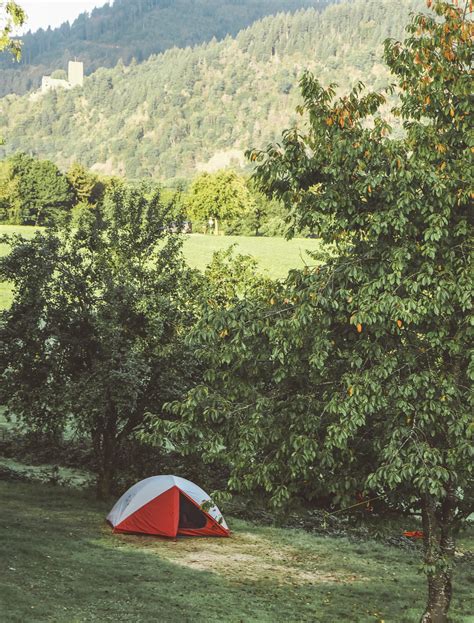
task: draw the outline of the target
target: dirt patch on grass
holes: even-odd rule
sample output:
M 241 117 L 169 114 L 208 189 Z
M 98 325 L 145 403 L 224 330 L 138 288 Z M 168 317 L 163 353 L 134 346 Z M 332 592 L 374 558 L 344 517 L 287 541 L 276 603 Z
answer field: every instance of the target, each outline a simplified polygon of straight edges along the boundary
M 252 583 L 269 580 L 280 585 L 293 585 L 327 583 L 351 583 L 367 579 L 342 571 L 327 570 L 322 559 L 315 553 L 310 553 L 272 541 L 262 536 L 243 532 L 228 539 L 190 538 L 181 538 L 176 541 L 129 535 L 117 535 L 121 542 L 154 552 L 162 558 L 184 567 L 215 573 L 235 583 Z

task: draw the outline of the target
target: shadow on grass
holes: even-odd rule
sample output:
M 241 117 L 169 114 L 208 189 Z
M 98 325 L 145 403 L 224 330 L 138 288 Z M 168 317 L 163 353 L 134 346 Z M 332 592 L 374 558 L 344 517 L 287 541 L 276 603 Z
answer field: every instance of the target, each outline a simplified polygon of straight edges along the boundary
M 387 548 L 387 558 L 383 563 L 379 545 L 374 559 L 370 560 L 370 546 L 364 547 L 366 561 L 353 553 L 358 547 L 344 540 L 318 539 L 299 532 L 254 528 L 243 522 L 236 523 L 239 529 L 234 540 L 222 539 L 189 540 L 177 542 L 114 536 L 104 522 L 107 507 L 78 492 L 49 486 L 18 483 L 0 483 L 1 512 L 0 517 L 0 610 L 2 623 L 57 622 L 63 623 L 116 621 L 129 623 L 168 622 L 315 622 L 322 623 L 376 621 L 411 622 L 417 620 L 424 600 L 424 579 L 417 576 L 416 565 L 401 552 Z M 337 560 L 339 572 L 351 574 L 358 568 L 361 574 L 356 581 L 330 580 L 326 571 L 319 580 L 293 577 L 289 566 L 284 576 L 286 558 L 278 568 L 267 560 L 277 560 L 283 550 L 305 570 L 305 561 L 315 547 L 323 569 Z M 469 587 L 467 577 L 457 602 L 455 622 L 468 621 L 460 613 L 461 599 L 467 599 Z M 220 552 L 219 563 L 214 564 L 214 572 L 205 570 L 206 564 L 213 565 L 212 556 L 206 562 L 205 553 Z M 253 556 L 251 563 L 258 571 L 258 556 L 262 561 L 262 575 L 248 573 L 249 556 Z M 394 555 L 398 578 L 389 574 L 390 561 Z M 253 540 L 261 546 L 251 550 Z M 261 543 L 272 551 L 265 552 Z

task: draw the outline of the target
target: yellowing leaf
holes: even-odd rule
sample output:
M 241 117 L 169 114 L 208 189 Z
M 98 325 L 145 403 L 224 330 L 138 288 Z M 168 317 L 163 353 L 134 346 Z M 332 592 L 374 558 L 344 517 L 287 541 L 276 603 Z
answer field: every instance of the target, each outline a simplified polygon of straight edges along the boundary
M 455 59 L 455 55 L 453 51 L 450 49 L 446 49 L 443 55 L 448 61 L 452 61 Z

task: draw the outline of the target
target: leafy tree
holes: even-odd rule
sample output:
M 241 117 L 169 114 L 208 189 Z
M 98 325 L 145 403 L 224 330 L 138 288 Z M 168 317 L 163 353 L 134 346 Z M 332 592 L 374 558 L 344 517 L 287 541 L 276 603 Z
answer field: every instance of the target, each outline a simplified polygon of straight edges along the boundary
M 52 222 L 72 206 L 73 197 L 69 183 L 55 164 L 49 161 L 38 160 L 26 154 L 20 153 L 10 158 L 6 163 L 5 175 L 1 190 L 6 212 L 10 221 L 19 224 L 43 225 Z
M 16 39 L 12 39 L 15 29 L 19 27 L 24 23 L 26 16 L 22 8 L 17 3 L 12 0 L 2 1 L 0 3 L 0 54 L 6 50 L 13 56 L 15 60 L 19 61 L 21 56 L 21 42 Z M 0 134 L 0 144 L 3 144 L 3 140 Z
M 422 515 L 428 596 L 423 623 L 446 622 L 451 599 L 456 535 L 473 509 L 472 383 L 472 248 L 472 160 L 470 138 L 472 45 L 469 7 L 439 0 L 433 4 L 435 14 L 413 16 L 405 43 L 387 40 L 384 57 L 397 83 L 400 105 L 392 112 L 401 119 L 405 135 L 397 140 L 379 113 L 386 96 L 355 87 L 348 95 L 336 98 L 333 87 L 325 89 L 308 73 L 301 80 L 307 126 L 286 131 L 281 142 L 251 156 L 258 163 L 257 178 L 263 189 L 282 200 L 290 213 L 293 233 L 309 226 L 335 251 L 325 256 L 323 265 L 296 272 L 270 297 L 256 296 L 225 311 L 210 311 L 194 333 L 196 346 L 218 342 L 217 348 L 207 350 L 207 380 L 190 393 L 186 401 L 170 406 L 173 415 L 185 419 L 180 431 L 185 439 L 206 427 L 205 455 L 225 457 L 232 469 L 230 484 L 237 488 L 264 488 L 277 506 L 290 502 L 306 490 L 311 497 L 332 495 L 333 505 L 352 506 L 356 494 L 375 496 L 392 508 Z
M 28 426 L 40 430 L 61 431 L 68 423 L 76 432 L 89 436 L 94 450 L 98 480 L 98 492 L 102 497 L 109 493 L 115 474 L 116 460 L 121 444 L 142 426 L 147 410 L 159 415 L 162 403 L 181 396 L 194 372 L 193 355 L 183 346 L 183 331 L 192 318 L 191 295 L 187 290 L 193 286 L 193 274 L 186 268 L 181 255 L 179 237 L 169 233 L 170 223 L 177 217 L 160 202 L 158 193 L 148 200 L 139 189 L 130 190 L 115 184 L 108 193 L 103 210 L 88 210 L 74 227 L 64 226 L 55 231 L 38 232 L 30 242 L 16 236 L 3 238 L 11 247 L 11 253 L 0 262 L 0 279 L 13 282 L 14 298 L 11 308 L 2 313 L 0 324 L 0 366 L 2 377 L 1 401 Z
M 98 176 L 88 170 L 82 165 L 78 163 L 73 163 L 69 168 L 66 174 L 66 177 L 73 190 L 75 198 L 78 203 L 95 204 L 102 199 L 105 191 L 105 184 L 100 180 Z
M 21 55 L 21 42 L 11 38 L 17 28 L 23 25 L 26 18 L 26 16 L 23 10 L 17 3 L 12 0 L 0 1 L 0 52 L 6 50 L 11 53 L 16 60 L 19 60 Z
M 252 199 L 249 208 L 236 225 L 233 232 L 238 234 L 260 236 L 258 235 L 271 236 L 280 236 L 284 235 L 286 230 L 285 219 L 286 214 L 281 203 L 277 200 L 268 197 L 257 188 L 253 180 L 251 178 L 247 183 Z
M 211 218 L 223 222 L 229 226 L 245 213 L 249 209 L 252 202 L 252 198 L 249 192 L 244 178 L 233 171 L 227 170 L 222 170 L 215 173 L 203 173 L 194 180 L 190 187 L 187 198 L 189 215 L 194 220 L 207 222 Z
M 258 192 L 253 195 L 254 199 L 251 212 L 250 219 L 250 225 L 252 226 L 254 235 L 259 236 L 262 226 L 269 215 L 271 204 L 269 200 L 262 193 Z
M 202 290 L 205 298 L 201 301 L 201 313 L 207 314 L 207 308 L 213 308 L 226 309 L 232 304 L 256 297 L 262 293 L 268 293 L 273 285 L 272 280 L 258 273 L 257 266 L 257 261 L 249 255 L 235 253 L 235 244 L 228 248 L 214 253 L 212 260 L 206 268 L 204 275 L 204 286 Z
M 9 161 L 5 160 L 0 162 L 0 222 L 5 221 L 10 221 L 14 223 L 18 222 L 21 211 L 19 200 L 20 195 L 18 185 L 20 180 L 12 175 L 11 164 Z

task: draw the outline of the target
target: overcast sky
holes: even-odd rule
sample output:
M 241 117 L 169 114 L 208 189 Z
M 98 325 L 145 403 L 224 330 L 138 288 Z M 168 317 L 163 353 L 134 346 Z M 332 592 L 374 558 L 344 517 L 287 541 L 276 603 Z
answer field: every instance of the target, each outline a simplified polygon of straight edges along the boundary
M 67 21 L 71 22 L 81 13 L 85 11 L 90 11 L 94 8 L 106 4 L 106 0 L 18 0 L 18 4 L 27 12 L 28 20 L 22 32 L 30 30 L 34 31 L 40 28 L 56 27 Z

